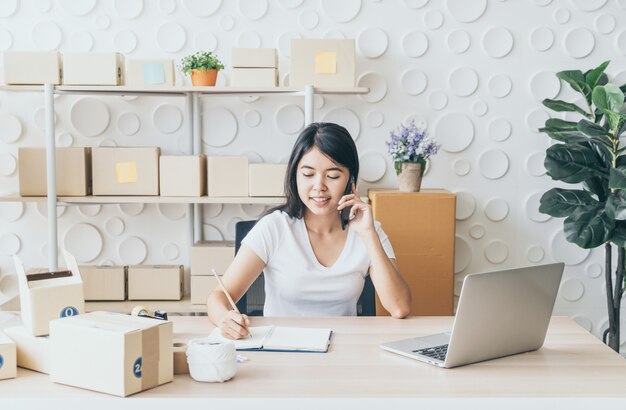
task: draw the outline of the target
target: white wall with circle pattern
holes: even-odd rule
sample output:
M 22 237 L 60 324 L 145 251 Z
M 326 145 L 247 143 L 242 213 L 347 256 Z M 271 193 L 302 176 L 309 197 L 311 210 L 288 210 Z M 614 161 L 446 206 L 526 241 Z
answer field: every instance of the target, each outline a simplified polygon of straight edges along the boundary
M 563 260 L 567 264 L 555 311 L 569 316 L 598 336 L 606 325 L 602 250 L 582 250 L 564 241 L 562 222 L 537 212 L 540 194 L 554 185 L 543 169 L 544 152 L 551 142 L 536 131 L 551 114 L 541 104 L 542 98 L 576 99 L 575 95 L 556 80 L 555 72 L 565 69 L 588 69 L 607 59 L 613 60 L 607 71 L 617 84 L 626 82 L 626 30 L 616 24 L 626 17 L 625 0 L 226 0 L 4 0 L 0 2 L 0 50 L 118 51 L 135 58 L 159 57 L 176 59 L 200 49 L 217 52 L 228 68 L 232 47 L 278 47 L 281 85 L 289 84 L 289 39 L 294 38 L 356 38 L 358 84 L 372 90 L 365 96 L 316 96 L 314 119 L 342 123 L 352 134 L 360 151 L 362 171 L 358 189 L 364 194 L 369 187 L 396 187 L 396 178 L 384 143 L 391 129 L 410 117 L 426 125 L 444 147 L 432 162 L 423 183 L 425 187 L 442 187 L 458 194 L 456 242 L 456 295 L 466 273 Z M 126 204 L 122 205 L 87 205 L 59 208 L 59 241 L 85 264 L 183 263 L 188 260 L 189 246 L 185 205 Z M 58 146 L 160 146 L 165 154 L 185 153 L 191 147 L 185 125 L 184 101 L 180 97 L 56 96 L 56 133 Z M 252 162 L 279 162 L 287 160 L 289 149 L 305 122 L 301 97 L 207 97 L 202 99 L 202 141 L 206 154 L 246 154 Z M 30 267 L 47 265 L 46 203 L 0 203 L 0 304 L 11 300 L 18 291 L 9 254 L 18 253 Z M 17 148 L 44 145 L 42 96 L 34 93 L 0 93 L 0 192 L 18 192 Z M 260 205 L 205 205 L 203 232 L 207 239 L 233 239 L 235 221 L 258 217 L 266 208 Z M 229 70 L 219 74 L 218 85 L 229 84 Z M 176 73 L 176 82 L 188 84 L 188 80 Z

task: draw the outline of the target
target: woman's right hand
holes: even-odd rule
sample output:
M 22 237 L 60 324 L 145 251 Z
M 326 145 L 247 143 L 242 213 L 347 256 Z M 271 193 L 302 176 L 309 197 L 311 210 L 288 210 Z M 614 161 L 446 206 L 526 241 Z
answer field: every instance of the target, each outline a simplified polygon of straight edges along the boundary
M 250 323 L 250 320 L 247 315 L 241 314 L 231 309 L 222 319 L 220 323 L 221 334 L 225 337 L 234 340 L 243 338 L 248 336 L 249 332 L 248 327 Z

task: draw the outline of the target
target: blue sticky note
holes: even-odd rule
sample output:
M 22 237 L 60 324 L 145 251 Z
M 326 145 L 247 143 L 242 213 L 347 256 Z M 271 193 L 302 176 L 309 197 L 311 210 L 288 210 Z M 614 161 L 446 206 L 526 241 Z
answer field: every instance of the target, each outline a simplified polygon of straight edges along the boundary
M 163 65 L 158 63 L 148 63 L 143 65 L 144 84 L 148 85 L 165 84 L 165 73 Z

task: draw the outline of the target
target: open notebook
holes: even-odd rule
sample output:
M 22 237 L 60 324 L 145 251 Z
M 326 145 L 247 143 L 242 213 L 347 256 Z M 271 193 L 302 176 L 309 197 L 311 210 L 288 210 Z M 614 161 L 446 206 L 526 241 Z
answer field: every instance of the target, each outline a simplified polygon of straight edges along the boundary
M 285 327 L 270 325 L 272 326 L 249 327 L 251 337 L 237 340 L 231 340 L 223 337 L 219 328 L 215 328 L 208 338 L 224 341 L 233 341 L 235 344 L 237 350 L 253 350 L 274 351 L 297 352 L 317 352 L 324 353 L 328 351 L 332 330 L 328 328 L 311 328 Z

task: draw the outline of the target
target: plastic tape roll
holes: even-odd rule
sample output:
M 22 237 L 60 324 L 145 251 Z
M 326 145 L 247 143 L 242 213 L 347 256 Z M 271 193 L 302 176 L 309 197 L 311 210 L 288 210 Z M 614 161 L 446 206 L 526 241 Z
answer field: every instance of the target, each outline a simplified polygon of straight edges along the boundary
M 145 315 L 152 316 L 152 311 L 148 308 L 144 306 L 138 305 L 139 306 L 136 306 L 132 309 L 131 314 L 133 316 L 138 316 Z
M 192 339 L 187 342 L 187 360 L 189 367 L 189 372 L 192 378 L 197 381 L 208 382 L 223 382 L 229 380 L 235 375 L 237 370 L 236 351 L 234 343 L 217 341 L 206 338 L 201 339 Z

